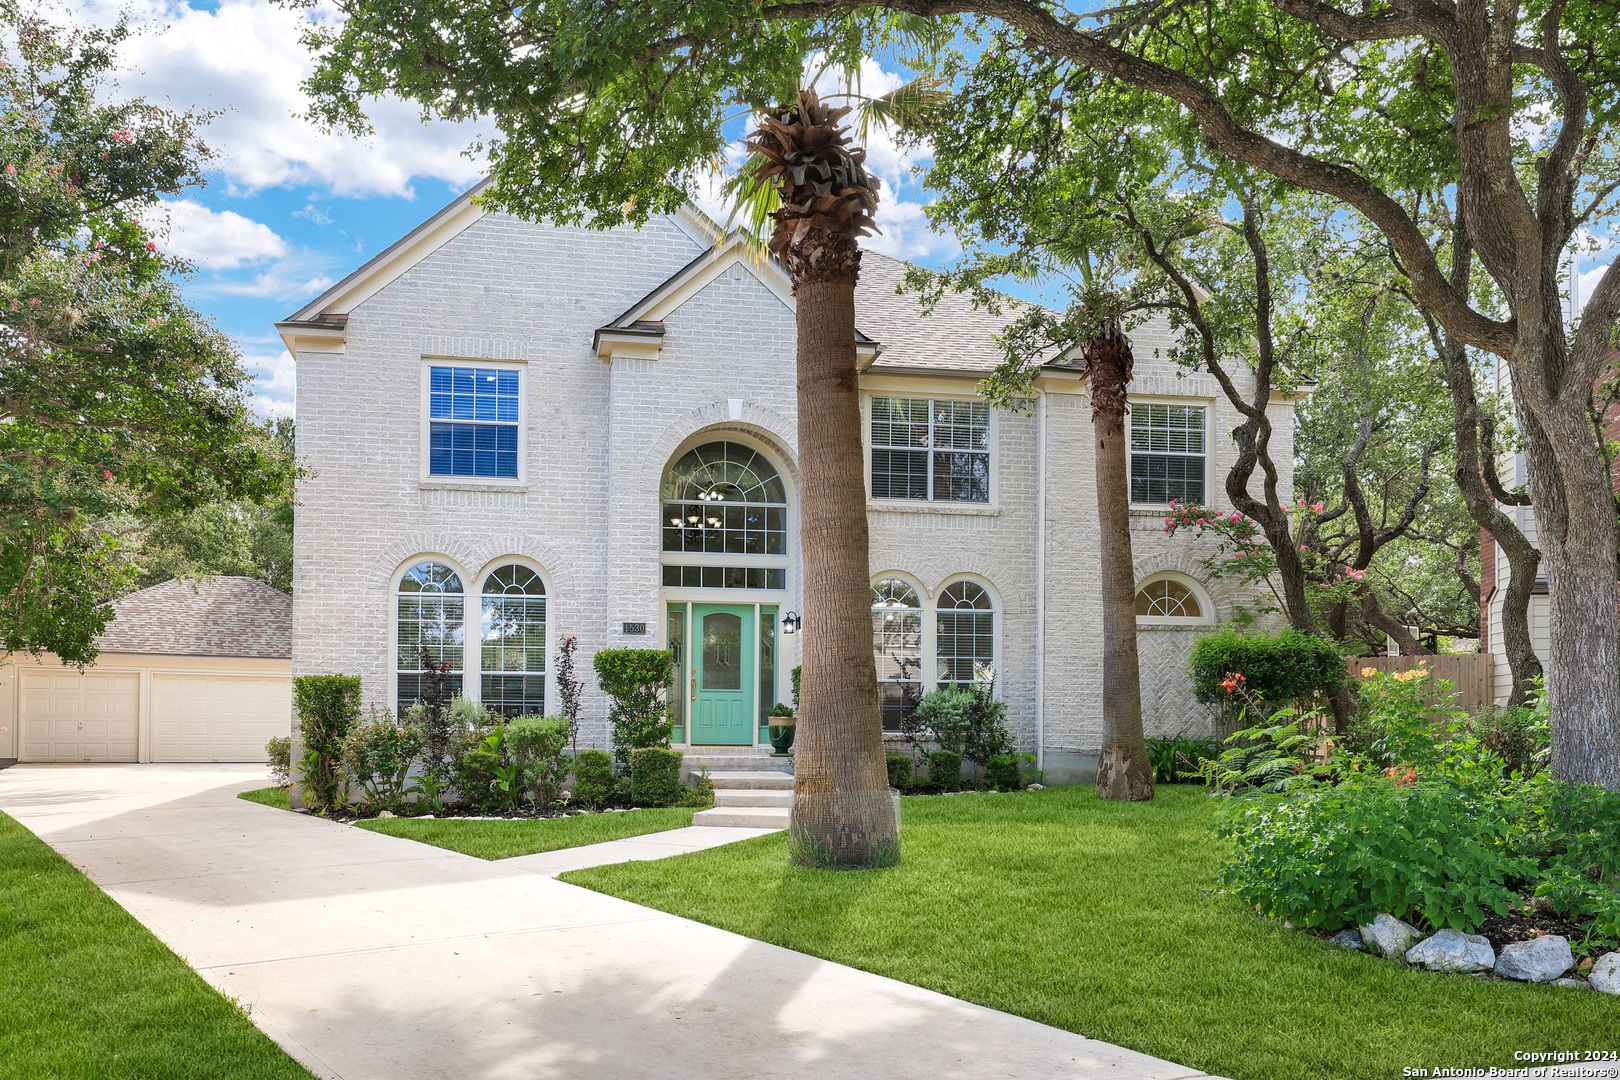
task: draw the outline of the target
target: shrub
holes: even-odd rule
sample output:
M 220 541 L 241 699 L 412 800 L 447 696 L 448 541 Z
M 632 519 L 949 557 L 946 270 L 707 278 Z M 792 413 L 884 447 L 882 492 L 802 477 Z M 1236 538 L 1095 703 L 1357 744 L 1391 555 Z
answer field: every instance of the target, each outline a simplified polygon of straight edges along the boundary
M 903 793 L 909 791 L 915 782 L 914 759 L 908 754 L 887 754 L 886 761 L 889 785 Z
M 960 754 L 947 750 L 939 750 L 928 754 L 928 764 L 929 780 L 939 791 L 954 791 L 959 789 L 961 784 L 961 776 L 962 758 Z
M 952 688 L 932 691 L 922 696 L 914 715 L 914 724 L 941 749 L 950 751 L 979 766 L 984 767 L 990 757 L 1010 754 L 1016 749 L 1005 722 L 1005 704 L 995 698 L 993 684 L 975 684 L 965 689 Z
M 272 737 L 266 744 L 267 763 L 275 786 L 285 788 L 291 784 L 291 737 Z
M 572 737 L 573 727 L 567 716 L 545 716 L 529 714 L 517 717 L 506 724 L 504 744 L 509 755 L 522 769 L 529 791 L 536 803 L 545 806 L 558 798 L 569 769 L 569 762 L 564 753 Z
M 575 665 L 574 658 L 578 643 L 577 636 L 566 636 L 561 639 L 555 658 L 555 672 L 562 715 L 569 724 L 569 744 L 577 750 L 577 741 L 580 698 L 583 681 L 574 677 Z
M 294 705 L 305 755 L 299 766 L 306 800 L 314 809 L 326 809 L 338 804 L 342 795 L 340 774 L 341 742 L 360 713 L 361 680 L 358 676 L 336 675 L 297 676 L 293 681 Z
M 360 787 L 366 806 L 376 809 L 397 810 L 404 801 L 408 773 L 424 749 L 424 735 L 421 729 L 395 716 L 389 710 L 373 707 L 363 719 L 351 727 L 341 742 L 343 779 L 352 787 Z
M 1196 739 L 1179 734 L 1169 738 L 1150 738 L 1146 740 L 1149 759 L 1154 771 L 1156 784 L 1165 784 L 1187 782 L 1198 777 L 1205 762 L 1218 758 L 1221 752 L 1220 740 L 1213 739 Z
M 677 805 L 702 809 L 710 807 L 714 804 L 714 784 L 709 774 L 708 767 L 700 765 L 700 771 L 692 786 L 684 788 L 680 799 Z
M 1344 661 L 1337 649 L 1326 639 L 1288 628 L 1276 634 L 1244 633 L 1230 628 L 1198 637 L 1192 650 L 1189 668 L 1197 700 L 1207 703 L 1223 703 L 1228 696 L 1221 684 L 1229 673 L 1242 673 L 1247 692 L 1275 707 L 1296 701 L 1306 705 L 1316 693 L 1331 697 L 1343 687 L 1347 677 Z
M 990 757 L 985 764 L 985 780 L 998 791 L 1006 792 L 1020 790 L 1023 786 L 1017 759 L 1008 754 L 998 754 Z
M 1482 749 L 1500 760 L 1504 778 L 1533 776 L 1546 764 L 1550 743 L 1550 734 L 1545 715 L 1534 708 L 1519 707 L 1507 708 L 1488 704 L 1474 714 L 1470 726 Z
M 668 748 L 674 721 L 668 716 L 665 696 L 673 678 L 672 655 L 669 650 L 639 649 L 600 650 L 592 659 L 600 687 L 612 700 L 610 711 L 614 760 L 621 771 L 629 768 L 630 751 L 639 748 Z
M 684 755 L 676 750 L 644 746 L 631 751 L 630 784 L 631 801 L 637 806 L 658 807 L 672 806 L 679 802 L 685 789 L 680 772 Z
M 614 762 L 610 754 L 597 750 L 580 751 L 573 759 L 572 770 L 575 780 L 572 792 L 573 799 L 591 808 L 599 808 L 611 800 L 615 792 Z

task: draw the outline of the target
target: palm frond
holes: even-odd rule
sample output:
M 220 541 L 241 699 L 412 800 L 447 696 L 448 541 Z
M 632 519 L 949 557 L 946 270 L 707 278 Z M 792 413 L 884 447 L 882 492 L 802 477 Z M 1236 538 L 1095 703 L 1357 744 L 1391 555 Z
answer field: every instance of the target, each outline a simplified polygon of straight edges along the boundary
M 768 162 L 764 156 L 756 152 L 749 155 L 734 174 L 722 184 L 721 192 L 731 210 L 724 225 L 728 237 L 734 225 L 740 225 L 746 246 L 757 261 L 769 256 L 767 241 L 774 227 L 774 214 L 781 206 L 781 192 L 775 184 L 761 178 L 760 171 Z
M 925 132 L 936 122 L 943 106 L 949 99 L 949 93 L 942 88 L 942 80 L 937 76 L 929 74 L 916 78 L 885 95 L 861 98 L 858 108 L 860 119 L 857 136 L 862 142 L 866 142 L 873 124 L 885 129 L 892 126 L 901 130 L 920 133 Z

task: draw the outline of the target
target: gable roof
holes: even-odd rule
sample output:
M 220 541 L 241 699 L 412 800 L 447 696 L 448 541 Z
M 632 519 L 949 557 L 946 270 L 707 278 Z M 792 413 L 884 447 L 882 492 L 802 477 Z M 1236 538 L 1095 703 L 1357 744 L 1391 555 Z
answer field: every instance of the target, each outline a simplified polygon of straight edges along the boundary
M 862 255 L 860 278 L 856 293 L 856 320 L 861 330 L 884 343 L 884 353 L 872 367 L 872 372 L 893 371 L 988 374 L 1000 364 L 1005 354 L 994 337 L 1017 317 L 1010 304 L 999 316 L 974 305 L 969 294 L 955 291 L 943 294 L 930 314 L 924 314 L 918 293 L 896 293 L 909 267 L 906 262 L 867 250 Z
M 115 618 L 95 641 L 101 652 L 280 658 L 291 657 L 292 598 L 260 581 L 244 577 L 227 576 L 186 582 L 172 579 L 114 601 Z

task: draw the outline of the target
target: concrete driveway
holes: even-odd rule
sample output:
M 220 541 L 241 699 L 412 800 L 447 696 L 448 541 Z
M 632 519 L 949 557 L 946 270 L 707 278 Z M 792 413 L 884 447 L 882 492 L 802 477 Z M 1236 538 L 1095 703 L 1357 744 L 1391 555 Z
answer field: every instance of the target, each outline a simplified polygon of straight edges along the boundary
M 266 783 L 258 766 L 18 766 L 0 772 L 0 807 L 51 844 L 223 992 L 251 1005 L 254 1021 L 317 1075 L 351 1080 L 604 1078 L 911 1078 L 1056 1077 L 1173 1080 L 1203 1073 L 875 975 L 816 959 L 562 883 L 516 860 L 493 862 L 240 801 L 233 795 Z

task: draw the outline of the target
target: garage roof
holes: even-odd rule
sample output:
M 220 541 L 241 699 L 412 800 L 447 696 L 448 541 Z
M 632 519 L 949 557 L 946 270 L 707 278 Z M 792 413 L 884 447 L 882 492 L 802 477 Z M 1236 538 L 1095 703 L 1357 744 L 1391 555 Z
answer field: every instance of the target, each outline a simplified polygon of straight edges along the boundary
M 292 598 L 253 578 L 223 576 L 190 581 L 170 580 L 114 601 L 115 617 L 96 642 L 103 653 L 147 653 L 204 656 L 291 658 Z

